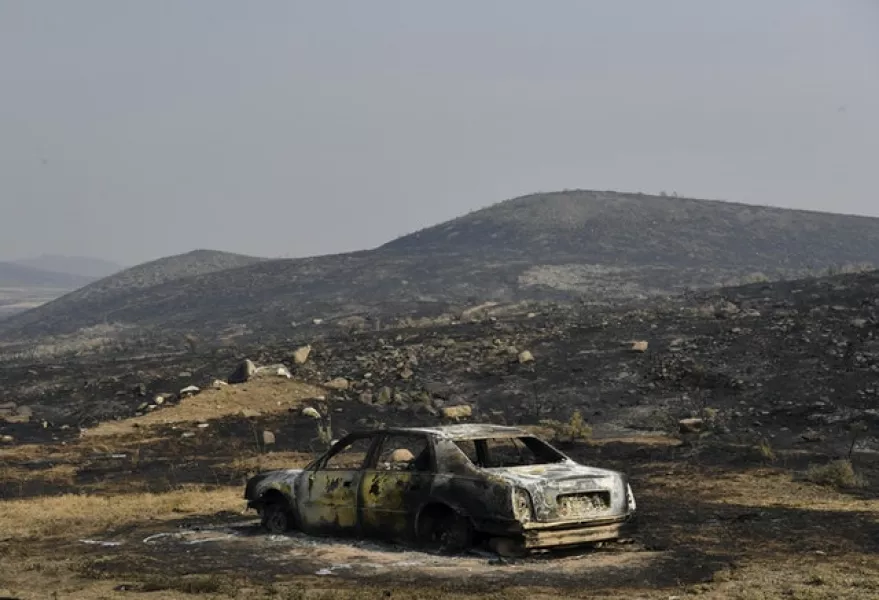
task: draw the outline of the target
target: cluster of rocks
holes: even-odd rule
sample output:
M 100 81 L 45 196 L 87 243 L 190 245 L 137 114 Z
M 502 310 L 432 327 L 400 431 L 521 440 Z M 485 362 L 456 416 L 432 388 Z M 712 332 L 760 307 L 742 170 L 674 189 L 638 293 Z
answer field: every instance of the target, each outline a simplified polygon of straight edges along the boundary
M 801 443 L 840 439 L 840 432 L 860 421 L 879 432 L 879 386 L 874 382 L 879 369 L 879 274 L 840 281 L 791 282 L 651 301 L 617 309 L 589 306 L 561 306 L 539 313 L 330 337 L 247 349 L 251 358 L 235 366 L 229 357 L 183 357 L 173 366 L 174 379 L 126 387 L 119 399 L 142 414 L 200 392 L 186 383 L 219 387 L 265 378 L 293 378 L 325 387 L 327 401 L 298 410 L 302 419 L 325 419 L 326 410 L 402 423 L 462 419 L 525 422 L 546 418 L 565 420 L 578 409 L 590 423 L 629 427 L 634 415 L 647 408 L 667 410 L 666 430 L 706 428 L 686 419 L 702 419 L 705 407 L 715 412 L 712 421 L 735 433 L 787 436 Z M 102 374 L 97 384 L 75 390 L 106 402 L 106 390 L 115 374 Z M 229 369 L 235 367 L 225 380 L 204 379 Z M 169 389 L 182 388 L 174 394 L 148 394 L 149 390 Z M 59 404 L 72 394 L 59 388 Z M 0 419 L 12 414 L 8 406 L 0 409 Z M 135 373 L 138 367 L 119 366 Z M 49 376 L 41 366 L 40 378 Z

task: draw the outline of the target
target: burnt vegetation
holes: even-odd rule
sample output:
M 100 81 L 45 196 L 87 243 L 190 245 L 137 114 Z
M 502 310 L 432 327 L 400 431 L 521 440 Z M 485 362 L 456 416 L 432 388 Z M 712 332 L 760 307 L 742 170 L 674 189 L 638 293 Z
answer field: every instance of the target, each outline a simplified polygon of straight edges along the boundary
M 327 597 L 506 597 L 590 593 L 619 598 L 699 594 L 712 597 L 862 598 L 879 592 L 876 500 L 879 488 L 879 273 L 862 268 L 879 257 L 876 220 L 670 198 L 590 192 L 571 192 L 516 199 L 360 254 L 287 261 L 216 255 L 210 268 L 189 256 L 176 271 L 160 273 L 163 263 L 124 273 L 7 322 L 2 330 L 0 418 L 0 560 L 17 566 L 0 574 L 0 590 L 19 589 L 31 578 L 74 576 L 73 586 L 127 586 L 127 590 L 302 598 L 316 589 Z M 301 535 L 269 543 L 242 511 L 242 483 L 257 471 L 304 465 L 333 440 L 360 428 L 443 424 L 481 422 L 521 426 L 546 437 L 580 462 L 626 472 L 639 503 L 640 534 L 630 549 L 598 549 L 504 562 L 476 555 L 441 564 L 378 568 L 373 565 L 415 564 L 398 549 L 313 541 Z M 188 545 L 180 539 L 194 532 L 229 540 Z M 332 572 L 335 589 L 314 574 L 339 563 L 354 566 Z M 240 378 L 244 359 L 272 367 Z M 74 563 L 45 565 L 61 547 Z M 119 541 L 124 548 L 83 543 L 82 539 Z

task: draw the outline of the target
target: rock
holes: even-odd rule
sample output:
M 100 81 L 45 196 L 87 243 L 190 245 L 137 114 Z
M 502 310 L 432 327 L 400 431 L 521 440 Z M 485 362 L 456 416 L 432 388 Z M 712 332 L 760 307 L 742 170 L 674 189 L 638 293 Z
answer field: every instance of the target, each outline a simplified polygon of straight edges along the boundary
M 291 379 L 292 375 L 288 368 L 282 364 L 274 364 L 261 367 L 258 367 L 251 377 L 251 379 L 265 377 L 281 377 Z
M 134 386 L 132 391 L 134 395 L 138 397 L 142 397 L 146 396 L 147 392 L 146 384 L 139 383 Z
M 227 379 L 230 384 L 240 384 L 249 381 L 257 371 L 256 365 L 249 359 L 244 359 Z
M 275 445 L 275 436 L 273 432 L 266 430 L 262 431 L 262 437 L 263 445 L 266 446 Z
M 408 368 L 404 368 L 400 373 L 400 378 L 406 380 L 410 379 L 414 376 L 414 372 L 410 369 Z
M 205 429 L 209 427 L 209 423 L 203 422 L 199 423 L 198 422 L 197 427 L 200 429 Z
M 293 354 L 293 359 L 295 364 L 300 365 L 305 364 L 309 357 L 311 350 L 311 345 L 306 345 L 296 349 Z
M 687 418 L 679 421 L 679 432 L 682 434 L 689 434 L 701 432 L 704 424 L 703 418 Z
M 219 390 L 229 385 L 227 382 L 217 379 L 216 379 L 212 382 L 211 387 L 212 389 Z
M 323 323 L 323 319 L 317 318 L 316 318 L 312 320 L 313 325 L 320 325 Z
M 311 407 L 306 407 L 301 411 L 302 416 L 309 417 L 315 419 L 321 419 L 321 415 L 315 408 Z
M 526 349 L 518 354 L 518 363 L 523 364 L 528 363 L 534 361 L 534 358 L 531 352 Z
M 201 391 L 198 387 L 194 385 L 189 386 L 184 388 L 179 391 L 178 395 L 181 399 L 192 396 L 197 394 Z
M 857 318 L 851 321 L 851 325 L 856 328 L 860 328 L 858 329 L 864 328 L 867 324 L 867 319 Z
M 462 405 L 452 406 L 442 408 L 441 411 L 442 416 L 447 419 L 455 419 L 455 420 L 472 416 L 472 406 L 465 404 Z
M 0 437 L 0 443 L 8 444 L 12 444 L 15 441 L 12 435 L 3 435 L 1 436 Z
M 331 389 L 339 391 L 344 391 L 349 389 L 350 385 L 348 380 L 342 377 L 338 377 L 324 383 L 324 386 Z
M 364 392 L 359 395 L 359 401 L 364 404 L 372 404 L 374 398 L 372 392 Z
M 247 418 L 256 418 L 261 416 L 260 412 L 252 409 L 244 408 L 239 413 L 242 417 Z
M 183 432 L 181 435 L 182 438 L 190 438 L 195 436 L 195 433 L 193 432 Z
M 642 353 L 647 351 L 649 345 L 647 341 L 633 341 L 631 347 L 631 351 Z
M 153 403 L 157 405 L 162 405 L 165 401 L 166 399 L 166 395 L 162 394 L 157 394 L 153 399 Z

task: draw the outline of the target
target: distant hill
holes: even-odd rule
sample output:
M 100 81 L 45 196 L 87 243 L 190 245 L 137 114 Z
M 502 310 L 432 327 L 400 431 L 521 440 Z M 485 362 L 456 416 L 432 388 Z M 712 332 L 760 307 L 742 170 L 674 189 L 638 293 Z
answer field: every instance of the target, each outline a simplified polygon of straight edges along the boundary
M 565 256 L 605 265 L 632 265 L 661 264 L 674 267 L 777 270 L 822 268 L 830 265 L 874 260 L 879 262 L 879 219 L 875 218 L 766 207 L 727 202 L 611 192 L 570 191 L 530 195 L 503 202 L 433 227 L 391 241 L 381 248 L 389 251 L 427 253 L 489 253 L 493 255 L 548 259 Z
M 97 279 L 109 276 L 124 269 L 122 265 L 106 260 L 88 257 L 66 256 L 45 254 L 41 256 L 13 261 L 16 264 L 47 271 L 77 275 Z
M 0 262 L 0 288 L 9 288 L 46 287 L 66 289 L 74 289 L 90 282 L 95 278 L 76 274 L 49 271 L 20 264 L 7 262 Z
M 70 333 L 99 324 L 115 324 L 132 332 L 168 333 L 195 332 L 211 340 L 233 325 L 263 336 L 289 336 L 292 326 L 318 318 L 326 321 L 351 315 L 434 314 L 488 301 L 511 302 L 526 300 L 584 300 L 592 302 L 619 302 L 653 295 L 677 293 L 687 289 L 826 273 L 831 270 L 864 268 L 879 261 L 879 219 L 744 205 L 724 202 L 595 191 L 571 191 L 519 197 L 400 238 L 373 250 L 304 259 L 262 259 L 202 251 L 140 265 L 0 323 L 0 339 L 13 340 Z

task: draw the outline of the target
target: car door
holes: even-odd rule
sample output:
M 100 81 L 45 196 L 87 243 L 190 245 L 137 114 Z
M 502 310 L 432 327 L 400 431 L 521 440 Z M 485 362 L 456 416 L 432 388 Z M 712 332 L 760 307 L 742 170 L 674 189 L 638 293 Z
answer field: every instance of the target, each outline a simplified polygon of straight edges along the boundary
M 363 435 L 341 440 L 326 457 L 319 461 L 300 478 L 296 496 L 297 500 L 300 526 L 304 531 L 318 533 L 352 534 L 358 530 L 358 492 L 364 464 L 370 455 L 372 445 L 379 437 L 374 435 Z
M 360 492 L 362 500 L 361 517 L 362 530 L 365 535 L 400 540 L 408 539 L 414 532 L 415 517 L 418 509 L 429 495 L 435 470 L 433 449 L 428 436 L 414 433 L 390 433 L 382 437 L 364 471 L 360 484 Z

